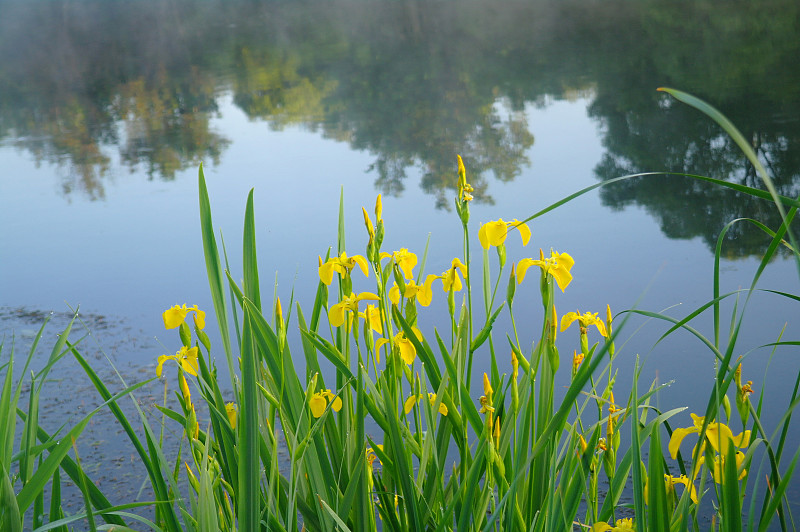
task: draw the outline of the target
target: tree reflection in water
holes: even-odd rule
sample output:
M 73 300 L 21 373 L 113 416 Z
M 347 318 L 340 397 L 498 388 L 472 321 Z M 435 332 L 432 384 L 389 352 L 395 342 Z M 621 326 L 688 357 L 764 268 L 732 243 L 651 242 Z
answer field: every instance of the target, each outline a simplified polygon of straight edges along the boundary
M 0 1 L 5 16 L 0 21 L 0 140 L 29 151 L 36 160 L 67 169 L 61 185 L 66 196 L 78 191 L 93 199 L 103 199 L 105 178 L 116 155 L 131 171 L 144 170 L 151 179 L 167 180 L 197 163 L 216 164 L 231 141 L 211 126 L 223 95 L 232 95 L 233 101 L 251 120 L 263 121 L 274 130 L 297 125 L 372 154 L 376 189 L 390 196 L 403 193 L 410 170 L 421 175 L 421 189 L 434 197 L 437 207 L 448 209 L 455 185 L 454 154 L 464 155 L 477 200 L 491 203 L 490 180 L 513 181 L 531 162 L 527 156 L 534 141 L 525 109 L 590 94 L 589 114 L 599 122 L 606 152 L 595 171 L 601 181 L 642 170 L 702 174 L 760 186 L 738 150 L 709 119 L 654 92 L 660 84 L 687 90 L 711 102 L 734 121 L 759 150 L 783 195 L 797 196 L 800 179 L 800 77 L 795 63 L 800 54 L 800 5 L 790 0 L 720 5 L 709 1 L 511 2 L 461 2 L 455 10 L 450 3 L 418 1 L 371 3 L 342 0 L 331 2 L 221 2 L 158 1 L 17 3 Z M 757 214 L 776 227 L 770 205 L 695 182 L 670 178 L 633 180 L 601 190 L 602 202 L 615 209 L 638 203 L 659 219 L 665 235 L 678 238 L 700 237 L 712 246 L 721 225 L 734 218 Z M 728 249 L 736 255 L 748 255 L 764 238 L 741 225 Z

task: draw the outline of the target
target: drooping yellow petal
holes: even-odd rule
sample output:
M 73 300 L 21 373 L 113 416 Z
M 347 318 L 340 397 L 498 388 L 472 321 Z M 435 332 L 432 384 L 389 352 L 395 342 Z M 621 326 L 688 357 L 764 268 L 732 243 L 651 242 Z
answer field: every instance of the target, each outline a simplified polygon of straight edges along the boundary
M 448 414 L 448 408 L 442 401 L 439 405 L 438 410 L 439 413 L 445 416 Z M 429 401 L 432 407 L 435 406 L 437 395 L 434 393 L 429 393 L 428 395 Z
M 499 246 L 504 243 L 508 232 L 508 224 L 501 219 L 495 221 L 491 221 L 483 224 L 479 230 L 479 240 L 483 248 L 488 250 L 492 246 Z
M 419 396 L 415 395 L 411 395 L 404 403 L 404 411 L 406 415 L 409 414 L 415 405 L 417 401 Z
M 180 350 L 176 353 L 175 357 L 179 362 L 183 370 L 192 375 L 197 377 L 198 367 L 198 347 L 193 347 L 188 349 L 183 345 Z
M 375 352 L 377 353 L 380 348 L 389 343 L 389 339 L 387 338 L 379 338 L 375 343 Z M 380 362 L 380 359 L 378 359 L 378 362 Z
M 176 357 L 173 355 L 162 355 L 158 357 L 158 362 L 156 370 L 157 377 L 160 378 L 163 370 L 163 366 L 166 360 L 170 359 L 174 359 Z
M 564 332 L 573 322 L 579 318 L 580 314 L 575 312 L 568 312 L 562 316 L 560 328 L 561 332 Z
M 432 282 L 440 277 L 429 273 L 423 286 L 419 288 L 416 299 L 423 307 L 427 307 L 431 304 L 433 295 L 432 288 Z
M 399 250 L 394 252 L 393 257 L 394 261 L 403 272 L 406 279 L 413 279 L 413 269 L 417 263 L 417 256 L 413 252 L 409 252 L 407 248 L 402 248 Z
M 563 253 L 553 252 L 551 258 L 555 260 L 559 266 L 569 271 L 574 265 L 574 259 L 567 253 Z
M 511 224 L 519 230 L 522 240 L 523 246 L 527 246 L 528 243 L 531 237 L 531 231 L 527 224 L 523 223 L 516 219 L 515 218 Z
M 309 406 L 313 416 L 317 418 L 321 417 L 325 410 L 327 406 L 327 401 L 321 392 L 316 392 L 309 400 Z
M 696 427 L 690 427 L 686 428 L 678 428 L 674 430 L 670 439 L 668 446 L 668 450 L 672 458 L 675 459 L 677 455 L 681 443 L 686 436 L 690 434 L 699 432 Z
M 238 413 L 236 404 L 232 402 L 228 402 L 230 403 L 226 403 L 226 413 L 230 424 L 232 429 L 236 429 L 238 418 Z
M 368 269 L 368 263 L 365 257 L 358 255 L 354 255 L 349 259 L 359 266 L 363 274 L 368 277 L 369 270 Z
M 185 303 L 182 307 L 177 305 L 174 306 L 164 311 L 162 315 L 164 323 L 166 329 L 171 329 L 179 327 L 184 320 L 188 312 Z
M 461 281 L 455 268 L 451 268 L 443 273 L 441 277 L 443 285 L 443 291 L 448 292 L 452 289 L 453 292 L 459 291 L 463 288 Z
M 327 401 L 332 403 L 331 405 L 332 409 L 336 412 L 340 411 L 342 407 L 342 401 L 340 397 L 336 395 L 329 389 L 320 392 Z
M 533 258 L 525 258 L 520 260 L 517 264 L 516 272 L 517 280 L 516 278 L 517 284 L 521 284 L 525 277 L 527 271 L 530 267 L 535 265 L 539 265 L 542 261 L 531 259 Z
M 549 273 L 553 276 L 556 282 L 560 289 L 564 292 L 567 286 L 570 284 L 573 277 L 572 276 L 568 269 L 560 267 L 552 268 Z
M 388 295 L 390 300 L 391 300 L 394 305 L 399 305 L 400 297 L 400 291 L 398 285 L 394 284 L 392 287 L 389 291 Z
M 400 331 L 394 338 L 394 343 L 398 348 L 402 359 L 407 365 L 411 365 L 416 358 L 416 349 L 409 339 Z
M 746 431 L 734 437 L 730 428 L 723 423 L 709 423 L 706 433 L 706 438 L 717 453 L 719 453 L 724 456 L 727 455 L 729 445 L 734 445 L 739 448 L 746 447 L 749 443 L 750 435 L 750 431 Z
M 359 317 L 363 319 L 368 322 L 370 328 L 374 331 L 379 334 L 383 334 L 382 321 L 382 317 L 379 308 L 374 305 L 368 305 L 364 313 L 359 313 Z
M 330 260 L 319 266 L 318 271 L 320 279 L 324 284 L 329 285 L 332 283 L 334 270 L 334 263 Z
M 199 309 L 197 305 L 195 305 L 189 310 L 194 310 L 195 314 L 194 315 L 194 322 L 196 327 L 200 330 L 204 329 L 205 323 L 205 312 Z
M 605 325 L 596 315 L 596 313 L 595 312 L 595 316 L 592 322 L 592 324 L 596 326 L 601 336 L 606 337 L 608 336 Z
M 751 432 L 750 430 L 747 430 L 734 437 L 733 435 L 732 441 L 735 446 L 739 448 L 744 448 L 748 446 L 750 442 Z
M 468 270 L 465 264 L 463 264 L 457 256 L 451 261 L 451 268 L 456 270 L 456 268 L 460 270 L 463 277 L 466 279 L 468 275 Z
M 330 324 L 334 327 L 338 327 L 344 324 L 345 320 L 346 302 L 339 302 L 332 306 L 329 312 L 329 320 Z
M 678 477 L 670 477 L 669 475 L 665 475 L 665 478 L 668 478 L 670 483 L 674 484 L 679 483 L 684 485 L 689 491 L 691 500 L 696 504 L 698 503 L 697 493 L 693 482 L 688 479 L 685 474 Z
M 379 296 L 373 293 L 369 292 L 362 292 L 355 297 L 355 303 L 366 300 L 378 301 L 380 300 Z
M 608 523 L 601 521 L 595 522 L 591 529 L 591 532 L 605 532 L 614 529 Z

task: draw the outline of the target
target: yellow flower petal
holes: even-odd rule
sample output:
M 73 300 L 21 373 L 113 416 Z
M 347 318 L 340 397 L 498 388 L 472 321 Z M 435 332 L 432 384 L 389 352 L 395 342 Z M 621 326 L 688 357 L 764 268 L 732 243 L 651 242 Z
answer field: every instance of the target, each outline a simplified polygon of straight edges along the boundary
M 409 339 L 401 332 L 394 336 L 394 341 L 398 348 L 402 359 L 407 365 L 411 365 L 416 358 L 416 349 Z
M 431 284 L 432 286 L 433 281 L 439 278 L 438 276 L 432 274 L 428 275 L 424 284 L 418 291 L 416 299 L 424 308 L 430 305 L 432 301 L 433 294 Z
M 230 403 L 226 403 L 226 413 L 230 424 L 232 429 L 236 429 L 238 418 L 238 414 L 236 404 L 232 402 L 228 402 Z
M 442 402 L 439 404 L 438 411 L 439 413 L 445 416 L 448 414 L 448 409 L 446 405 Z M 430 405 L 434 407 L 437 397 L 438 396 L 434 393 L 428 393 Z
M 332 283 L 334 270 L 334 263 L 330 260 L 319 266 L 318 271 L 320 279 L 324 284 L 329 285 Z
M 173 355 L 162 355 L 158 357 L 158 362 L 156 370 L 157 377 L 160 378 L 163 370 L 163 365 L 167 359 L 173 359 L 176 357 Z
M 488 397 L 492 395 L 493 393 L 493 389 L 487 374 L 484 372 L 483 376 L 483 380 L 484 394 Z
M 171 329 L 179 327 L 184 320 L 188 312 L 185 303 L 182 307 L 177 305 L 174 306 L 164 311 L 162 315 L 164 323 L 166 329 Z
M 194 319 L 195 326 L 200 330 L 204 329 L 205 323 L 205 311 L 199 310 L 197 305 L 194 305 L 192 309 L 195 312 Z
M 495 221 L 491 221 L 483 224 L 479 230 L 479 240 L 483 248 L 488 250 L 492 246 L 499 246 L 503 244 L 507 236 L 508 230 L 508 224 L 501 219 Z
M 672 458 L 676 459 L 679 448 L 683 439 L 689 434 L 694 433 L 698 433 L 698 429 L 695 427 L 690 427 L 688 428 L 678 428 L 674 430 L 670 439 L 668 446 L 668 450 Z
M 395 305 L 399 305 L 400 296 L 400 292 L 399 288 L 395 283 L 389 291 L 389 298 L 392 302 Z
M 573 312 L 568 312 L 562 316 L 560 328 L 561 332 L 564 332 L 573 322 L 579 318 L 579 313 Z
M 527 224 L 523 223 L 516 219 L 514 219 L 512 223 L 519 231 L 523 242 L 523 246 L 527 246 L 528 243 L 531 237 L 531 231 Z
M 313 416 L 317 418 L 321 417 L 325 410 L 327 406 L 327 402 L 321 392 L 316 392 L 309 400 L 309 406 Z
M 417 263 L 417 256 L 413 252 L 409 252 L 407 248 L 402 248 L 399 250 L 394 252 L 393 257 L 394 261 L 403 272 L 406 279 L 413 279 L 413 269 Z
M 567 269 L 563 268 L 552 268 L 549 273 L 555 278 L 556 282 L 560 289 L 564 292 L 567 286 L 571 283 L 572 277 L 571 273 Z
M 360 268 L 363 274 L 368 277 L 369 270 L 368 269 L 368 263 L 366 258 L 360 255 L 353 255 L 350 259 L 357 264 Z
M 332 306 L 329 312 L 329 321 L 332 327 L 338 327 L 345 323 L 345 316 L 346 304 L 343 302 L 339 302 Z
M 182 369 L 193 376 L 197 376 L 198 368 L 198 347 L 194 347 L 187 349 L 184 345 L 176 354 L 175 358 L 180 362 Z
M 517 284 L 521 284 L 524 279 L 527 271 L 530 267 L 534 265 L 538 265 L 539 261 L 529 258 L 525 258 L 520 260 L 517 264 L 516 272 L 517 280 Z
M 331 408 L 336 412 L 340 411 L 342 407 L 342 401 L 340 397 L 335 395 L 330 389 L 319 392 L 327 401 L 332 402 Z
M 418 395 L 411 395 L 404 403 L 404 412 L 406 415 L 409 414 L 415 405 L 418 399 Z

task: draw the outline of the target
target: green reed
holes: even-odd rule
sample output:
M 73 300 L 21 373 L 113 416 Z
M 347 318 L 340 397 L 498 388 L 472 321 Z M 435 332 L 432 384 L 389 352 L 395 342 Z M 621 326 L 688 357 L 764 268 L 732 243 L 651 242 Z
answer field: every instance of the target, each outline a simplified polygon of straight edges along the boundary
M 743 149 L 765 180 L 767 192 L 700 176 L 689 176 L 774 201 L 785 222 L 774 231 L 755 220 L 734 220 L 722 230 L 715 253 L 713 298 L 681 319 L 634 308 L 612 317 L 611 311 L 556 314 L 557 298 L 570 285 L 573 260 L 569 253 L 552 251 L 532 257 L 507 258 L 506 239 L 530 240 L 529 222 L 585 193 L 633 175 L 588 187 L 522 220 L 496 220 L 482 225 L 476 239 L 470 233 L 471 188 L 460 156 L 455 210 L 463 229 L 463 252 L 444 273 L 424 273 L 426 253 L 382 249 L 385 232 L 380 195 L 373 211 L 362 207 L 367 244 L 363 254 L 346 252 L 343 199 L 340 203 L 336 252 L 319 259 L 319 283 L 309 315 L 292 301 L 285 312 L 278 296 L 264 304 L 256 256 L 255 211 L 252 190 L 245 208 L 242 283 L 229 271 L 226 248 L 217 244 L 203 171 L 199 174 L 200 220 L 210 289 L 230 384 L 220 385 L 202 310 L 184 305 L 164 311 L 165 328 L 178 330 L 179 351 L 159 358 L 157 371 L 174 384 L 177 407 L 159 406 L 165 421 L 183 428 L 182 444 L 176 457 L 164 451 L 162 438 L 139 409 L 142 438 L 117 404 L 137 386 L 112 394 L 64 331 L 45 370 L 33 377 L 27 414 L 17 408 L 22 380 L 14 385 L 13 349 L 0 398 L 1 450 L 0 522 L 6 530 L 22 530 L 22 517 L 33 505 L 32 530 L 61 530 L 85 516 L 93 530 L 122 525 L 133 520 L 159 531 L 352 530 L 593 530 L 698 530 L 709 526 L 702 519 L 710 514 L 712 530 L 794 529 L 787 491 L 800 450 L 785 458 L 788 429 L 800 386 L 799 376 L 780 425 L 770 434 L 762 425 L 763 389 L 755 402 L 743 368 L 746 353 L 738 337 L 750 296 L 757 291 L 758 278 L 781 245 L 800 261 L 791 225 L 800 202 L 776 195 L 766 172 L 744 142 Z M 125 512 L 131 506 L 113 507 L 66 454 L 91 415 L 63 436 L 47 436 L 36 424 L 37 396 L 48 370 L 68 353 L 77 359 L 134 445 L 156 496 L 154 523 Z M 688 422 L 682 406 L 663 412 L 650 403 L 659 386 L 640 387 L 638 359 L 630 386 L 617 381 L 615 341 L 632 314 L 672 323 L 659 342 L 681 329 L 692 333 L 714 357 L 717 371 L 705 411 Z M 719 290 L 724 234 L 736 223 L 753 223 L 772 238 L 749 289 L 723 294 Z M 539 338 L 520 338 L 513 303 L 532 293 L 542 304 Z M 58 502 L 61 471 L 84 489 L 86 511 L 76 516 L 63 516 Z M 423 331 L 421 318 L 434 297 L 446 297 L 450 317 L 448 330 Z M 710 106 L 676 90 L 665 91 L 707 113 L 740 143 L 741 135 Z M 714 313 L 714 332 L 707 337 L 690 324 L 707 310 Z M 557 338 L 577 331 L 581 352 L 560 353 Z M 721 302 L 735 300 L 728 331 L 721 324 Z M 557 372 L 570 375 L 566 392 L 555 394 Z M 494 330 L 500 313 L 508 313 L 512 331 Z M 23 421 L 19 452 L 12 452 L 17 418 Z M 300 345 L 288 344 L 288 327 L 299 327 Z M 475 374 L 475 355 L 489 361 L 486 373 Z M 50 484 L 51 514 L 43 514 L 43 494 Z M 771 347 L 796 347 L 799 342 L 782 340 L 782 332 Z M 774 296 L 799 301 L 797 294 L 772 291 Z M 633 495 L 633 505 L 621 502 L 626 492 Z M 367 281 L 371 291 L 353 291 Z M 303 356 L 304 372 L 294 365 Z M 95 515 L 108 524 L 95 525 Z

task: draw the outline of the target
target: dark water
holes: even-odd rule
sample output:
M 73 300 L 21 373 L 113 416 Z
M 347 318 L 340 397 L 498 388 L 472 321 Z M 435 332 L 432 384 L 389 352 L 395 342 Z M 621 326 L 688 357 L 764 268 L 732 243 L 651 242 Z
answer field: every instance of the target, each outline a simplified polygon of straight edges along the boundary
M 383 193 L 388 248 L 408 247 L 421 255 L 430 231 L 429 271 L 442 271 L 459 252 L 459 224 L 450 206 L 455 192 L 455 154 L 461 153 L 476 189 L 471 231 L 488 220 L 523 218 L 581 188 L 622 175 L 650 171 L 701 174 L 761 188 L 761 184 L 733 142 L 710 119 L 654 90 L 664 85 L 692 92 L 721 109 L 751 141 L 782 194 L 797 198 L 800 185 L 800 3 L 788 0 L 716 2 L 661 1 L 563 2 L 272 2 L 100 1 L 0 2 L 0 331 L 35 328 L 22 317 L 77 305 L 108 325 L 94 333 L 99 343 L 113 344 L 116 360 L 131 376 L 151 374 L 157 355 L 176 351 L 177 337 L 162 330 L 160 312 L 178 302 L 211 308 L 199 235 L 196 178 L 198 164 L 204 163 L 216 222 L 225 235 L 234 272 L 239 271 L 241 222 L 247 190 L 255 186 L 257 226 L 264 293 L 272 293 L 272 272 L 278 271 L 276 292 L 287 302 L 290 292 L 308 309 L 316 286 L 317 257 L 335 245 L 339 193 L 344 190 L 349 253 L 361 253 L 366 242 L 360 210 Z M 643 308 L 682 317 L 712 298 L 713 249 L 722 227 L 733 219 L 752 216 L 774 229 L 780 223 L 770 203 L 673 176 L 634 179 L 599 189 L 535 221 L 531 246 L 509 243 L 509 260 L 538 255 L 538 247 L 568 251 L 576 260 L 573 285 L 556 302 L 559 311 Z M 645 362 L 644 380 L 676 381 L 657 398 L 663 408 L 702 409 L 713 379 L 713 356 L 694 336 L 680 332 L 655 346 L 666 325 L 633 319 L 620 349 L 618 389 L 625 396 L 636 354 Z M 767 395 L 767 416 L 781 414 L 799 366 L 795 351 L 779 348 L 767 370 L 769 350 L 758 347 L 776 340 L 786 323 L 785 339 L 796 340 L 798 305 L 773 294 L 757 292 L 748 303 L 738 354 L 747 355 L 746 372 Z M 739 223 L 729 232 L 723 248 L 722 292 L 749 287 L 768 239 L 749 224 Z M 780 257 L 769 264 L 758 287 L 798 293 L 798 275 L 792 262 Z M 529 343 L 540 318 L 533 288 L 522 285 L 514 307 Z M 440 298 L 426 311 L 424 332 L 447 326 L 446 303 Z M 711 317 L 703 314 L 694 325 L 710 338 Z M 685 413 L 676 426 L 691 422 Z M 509 330 L 502 317 L 497 330 Z

